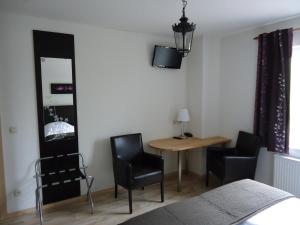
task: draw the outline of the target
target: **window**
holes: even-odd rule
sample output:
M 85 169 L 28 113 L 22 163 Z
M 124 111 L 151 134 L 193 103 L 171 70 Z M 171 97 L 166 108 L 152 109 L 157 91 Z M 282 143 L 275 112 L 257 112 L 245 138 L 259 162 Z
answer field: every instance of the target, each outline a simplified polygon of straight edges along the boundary
M 295 34 L 293 42 L 294 42 L 292 55 L 291 68 L 291 77 L 290 98 L 290 137 L 289 142 L 290 154 L 297 157 L 300 157 L 300 35 L 293 33 Z

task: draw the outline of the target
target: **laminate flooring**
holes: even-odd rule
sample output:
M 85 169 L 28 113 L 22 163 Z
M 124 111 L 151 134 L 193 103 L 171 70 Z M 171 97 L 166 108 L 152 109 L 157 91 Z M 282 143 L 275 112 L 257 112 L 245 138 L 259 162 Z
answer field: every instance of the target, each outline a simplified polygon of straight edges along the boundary
M 160 203 L 160 189 L 159 184 L 156 185 L 146 186 L 144 190 L 133 190 L 133 214 L 128 214 L 128 198 L 127 191 L 124 189 L 119 187 L 119 194 L 117 199 L 114 198 L 113 189 L 102 192 L 101 191 L 94 195 L 94 201 L 95 207 L 93 216 L 90 213 L 90 208 L 88 202 L 79 201 L 74 203 L 70 203 L 54 209 L 45 210 L 44 217 L 44 225 L 116 225 L 127 220 L 128 219 L 152 210 L 172 203 L 196 196 L 218 185 L 218 183 L 216 179 L 212 177 L 212 184 L 208 189 L 205 185 L 204 179 L 191 173 L 183 175 L 182 179 L 182 192 L 177 192 L 176 187 L 177 183 L 176 176 L 170 176 L 165 179 L 165 199 L 164 203 Z M 30 212 L 32 213 L 27 213 L 0 221 L 0 225 L 34 225 L 39 224 L 39 220 L 37 214 Z

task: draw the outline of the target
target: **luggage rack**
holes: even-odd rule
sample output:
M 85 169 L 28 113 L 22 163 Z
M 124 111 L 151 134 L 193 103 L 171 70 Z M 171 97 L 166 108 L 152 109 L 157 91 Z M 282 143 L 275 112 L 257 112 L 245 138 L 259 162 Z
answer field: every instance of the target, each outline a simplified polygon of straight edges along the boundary
M 94 176 L 89 176 L 86 171 L 87 167 L 85 164 L 83 156 L 81 153 L 71 153 L 69 154 L 61 154 L 53 156 L 46 157 L 40 158 L 35 162 L 35 174 L 34 178 L 36 179 L 36 188 L 35 192 L 36 200 L 36 210 L 39 216 L 40 225 L 44 225 L 43 212 L 43 198 L 42 189 L 51 187 L 59 185 L 67 184 L 73 182 L 77 182 L 83 180 L 85 180 L 87 187 L 87 192 L 86 197 L 90 204 L 91 210 L 92 215 L 94 211 L 94 205 L 91 193 L 91 188 L 94 180 Z M 53 168 L 46 172 L 42 171 L 41 161 L 50 161 L 53 160 L 54 164 Z M 77 156 L 80 160 L 79 167 L 68 167 L 66 162 L 71 159 Z M 43 181 L 43 178 L 47 178 L 48 182 Z

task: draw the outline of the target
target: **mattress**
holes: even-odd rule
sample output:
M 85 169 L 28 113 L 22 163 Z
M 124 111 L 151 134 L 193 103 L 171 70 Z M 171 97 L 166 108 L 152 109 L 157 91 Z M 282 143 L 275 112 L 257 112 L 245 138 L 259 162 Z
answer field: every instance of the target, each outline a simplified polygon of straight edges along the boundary
M 300 223 L 299 211 L 300 207 L 300 199 L 293 197 L 294 198 L 289 198 L 278 203 L 260 212 L 248 219 L 244 222 L 240 223 L 240 225 L 299 225 Z

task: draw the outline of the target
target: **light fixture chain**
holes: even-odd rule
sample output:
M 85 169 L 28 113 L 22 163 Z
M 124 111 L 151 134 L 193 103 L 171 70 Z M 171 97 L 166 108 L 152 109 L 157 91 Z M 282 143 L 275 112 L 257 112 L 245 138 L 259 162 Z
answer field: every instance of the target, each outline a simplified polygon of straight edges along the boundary
M 187 0 L 182 0 L 183 7 L 182 11 L 184 18 L 185 16 L 185 9 L 187 5 Z

